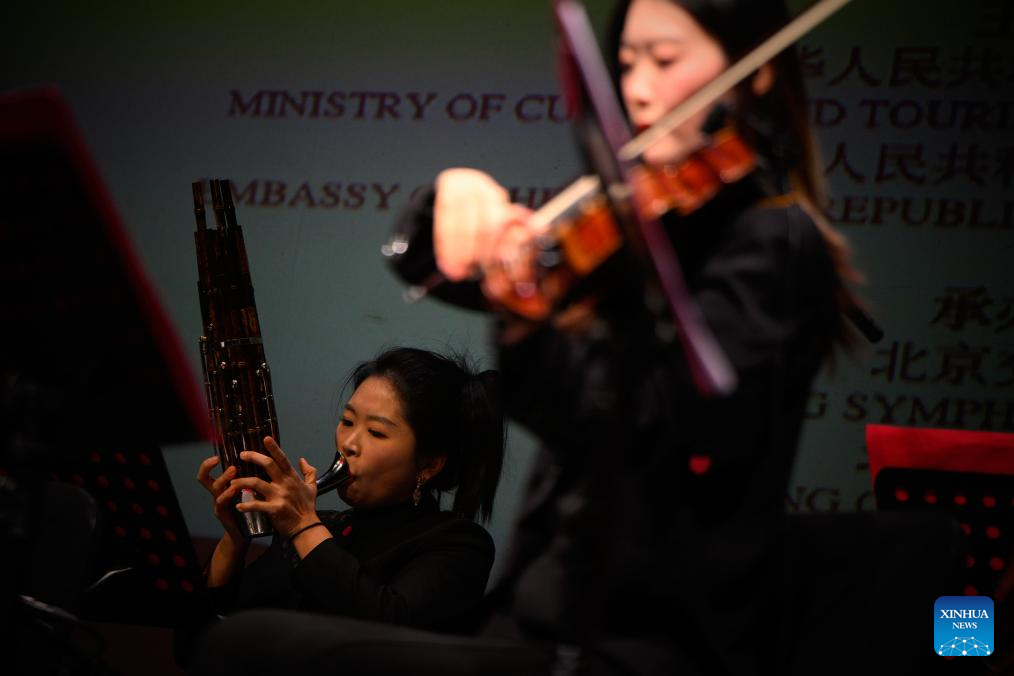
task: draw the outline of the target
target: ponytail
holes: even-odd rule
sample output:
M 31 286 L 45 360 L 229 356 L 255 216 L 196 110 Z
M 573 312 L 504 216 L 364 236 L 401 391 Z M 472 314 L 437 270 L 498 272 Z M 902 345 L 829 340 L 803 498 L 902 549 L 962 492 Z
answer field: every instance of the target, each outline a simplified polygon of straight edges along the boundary
M 459 435 L 462 452 L 459 459 L 457 486 L 453 510 L 474 519 L 477 513 L 481 521 L 488 521 L 492 513 L 493 503 L 502 468 L 505 439 L 499 373 L 493 370 L 488 370 L 467 377 L 461 392 L 459 412 Z

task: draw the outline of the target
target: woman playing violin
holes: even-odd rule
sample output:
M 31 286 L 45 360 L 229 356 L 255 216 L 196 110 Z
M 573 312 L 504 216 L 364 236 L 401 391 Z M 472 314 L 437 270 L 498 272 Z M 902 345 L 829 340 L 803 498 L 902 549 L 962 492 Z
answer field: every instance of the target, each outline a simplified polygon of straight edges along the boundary
M 544 441 L 516 538 L 515 560 L 502 584 L 510 589 L 509 615 L 524 632 L 558 641 L 587 640 L 610 659 L 638 670 L 644 659 L 665 671 L 756 673 L 775 663 L 765 647 L 779 629 L 776 593 L 784 499 L 811 384 L 834 343 L 853 340 L 843 315 L 854 302 L 845 284 L 856 276 L 847 263 L 845 246 L 817 211 L 823 200 L 815 148 L 804 114 L 805 92 L 797 57 L 790 48 L 720 99 L 728 121 L 757 155 L 757 169 L 688 215 L 663 219 L 691 295 L 735 372 L 739 385 L 730 396 L 698 397 L 678 343 L 658 337 L 636 287 L 622 281 L 595 291 L 595 305 L 579 304 L 578 322 L 567 311 L 542 324 L 502 311 L 496 332 L 508 414 Z M 648 128 L 789 19 L 779 0 L 635 0 L 621 5 L 611 48 L 619 92 L 634 132 Z M 471 169 L 450 169 L 438 176 L 432 214 L 435 262 L 446 277 L 458 281 L 485 270 L 484 292 L 492 306 L 513 281 L 539 275 L 516 265 L 532 234 L 526 209 L 507 203 L 506 191 L 486 175 Z M 705 110 L 646 149 L 641 157 L 650 170 L 679 164 L 709 143 Z M 417 209 L 411 227 L 426 228 L 427 210 Z M 617 637 L 641 637 L 635 648 Z
M 702 398 L 695 387 L 679 343 L 658 332 L 654 312 L 630 276 L 604 277 L 591 296 L 540 322 L 502 307 L 511 288 L 540 274 L 523 253 L 542 230 L 493 178 L 472 169 L 449 169 L 437 177 L 434 191 L 404 215 L 398 231 L 418 233 L 394 266 L 409 283 L 420 284 L 436 268 L 453 283 L 433 289 L 444 300 L 497 311 L 495 334 L 508 414 L 544 442 L 531 473 L 504 574 L 487 599 L 489 617 L 479 637 L 434 643 L 427 633 L 397 634 L 398 652 L 348 650 L 367 629 L 333 625 L 305 638 L 317 658 L 277 663 L 318 668 L 327 652 L 341 673 L 575 673 L 611 674 L 788 673 L 785 652 L 771 646 L 785 637 L 778 597 L 784 498 L 811 384 L 836 341 L 851 341 L 842 313 L 855 303 L 844 284 L 854 278 L 843 244 L 816 209 L 823 201 L 813 142 L 804 117 L 805 94 L 798 61 L 790 49 L 721 98 L 727 121 L 757 154 L 757 168 L 687 215 L 664 219 L 692 298 L 735 372 L 738 385 L 730 395 Z M 637 130 L 648 127 L 788 20 L 782 0 L 633 0 L 618 7 L 612 44 L 607 48 L 630 123 Z M 649 169 L 677 165 L 709 143 L 704 111 L 642 153 Z M 468 280 L 482 272 L 481 289 Z

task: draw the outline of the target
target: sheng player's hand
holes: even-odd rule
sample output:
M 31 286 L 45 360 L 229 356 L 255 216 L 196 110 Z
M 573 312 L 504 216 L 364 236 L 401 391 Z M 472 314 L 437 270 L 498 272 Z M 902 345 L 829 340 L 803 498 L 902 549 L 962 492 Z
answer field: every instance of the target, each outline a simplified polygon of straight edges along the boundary
M 244 451 L 239 454 L 241 459 L 261 467 L 270 479 L 270 483 L 256 477 L 235 478 L 223 494 L 237 495 L 240 490 L 252 490 L 259 498 L 241 502 L 236 506 L 239 511 L 259 511 L 267 514 L 277 532 L 286 537 L 307 525 L 319 521 L 316 511 L 316 469 L 303 458 L 299 460 L 301 476 L 294 468 L 285 454 L 272 437 L 264 437 L 264 445 L 267 455 L 258 452 Z
M 213 512 L 215 516 L 222 524 L 227 534 L 237 542 L 243 541 L 245 537 L 236 520 L 230 498 L 222 499 L 222 495 L 228 491 L 230 482 L 237 476 L 236 466 L 227 467 L 218 477 L 211 477 L 211 471 L 220 461 L 218 455 L 204 460 L 198 468 L 197 481 L 209 492 L 213 499 Z M 230 497 L 235 493 L 229 493 Z

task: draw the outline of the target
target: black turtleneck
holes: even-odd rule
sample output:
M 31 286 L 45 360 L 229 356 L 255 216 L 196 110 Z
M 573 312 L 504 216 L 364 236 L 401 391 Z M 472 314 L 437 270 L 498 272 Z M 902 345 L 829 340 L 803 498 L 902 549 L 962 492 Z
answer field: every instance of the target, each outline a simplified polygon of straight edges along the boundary
M 487 531 L 471 520 L 440 510 L 436 502 L 427 498 L 417 508 L 410 503 L 379 508 L 317 512 L 333 536 L 301 559 L 283 538 L 275 537 L 267 551 L 226 588 L 213 590 L 219 612 L 251 608 L 288 608 L 443 631 L 466 631 L 483 596 L 494 557 L 494 545 Z

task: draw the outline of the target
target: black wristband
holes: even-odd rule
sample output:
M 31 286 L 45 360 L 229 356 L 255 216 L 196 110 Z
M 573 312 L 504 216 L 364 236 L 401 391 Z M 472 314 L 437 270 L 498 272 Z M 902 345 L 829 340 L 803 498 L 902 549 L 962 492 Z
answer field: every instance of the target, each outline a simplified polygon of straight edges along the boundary
M 315 527 L 320 526 L 326 526 L 323 522 L 319 521 L 308 525 L 298 530 L 289 536 L 287 540 L 290 546 L 292 546 L 295 538 L 304 532 Z

